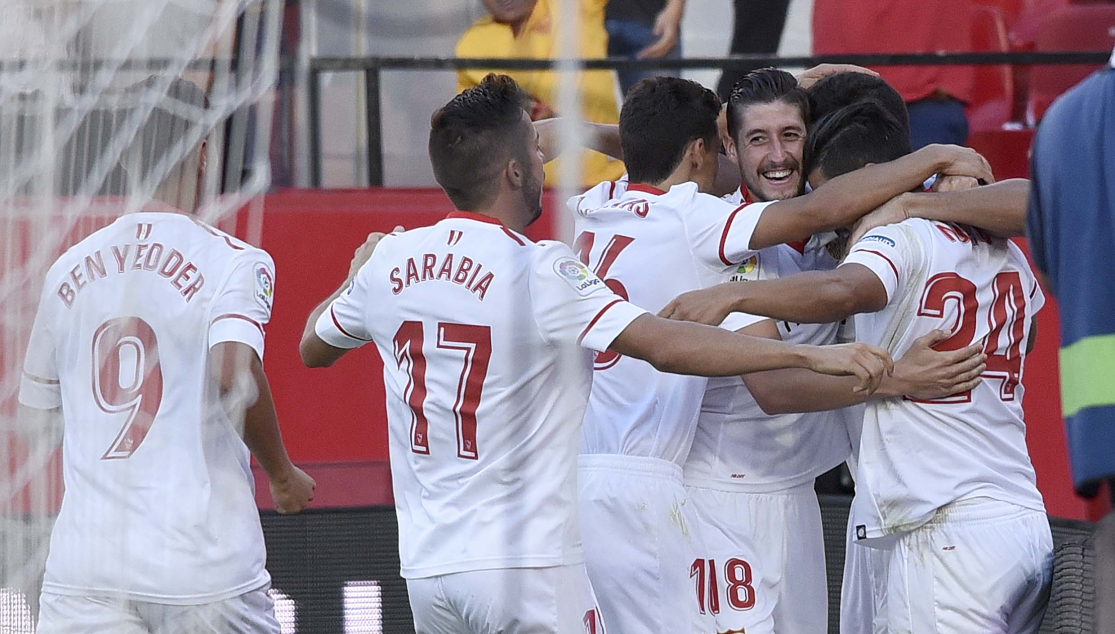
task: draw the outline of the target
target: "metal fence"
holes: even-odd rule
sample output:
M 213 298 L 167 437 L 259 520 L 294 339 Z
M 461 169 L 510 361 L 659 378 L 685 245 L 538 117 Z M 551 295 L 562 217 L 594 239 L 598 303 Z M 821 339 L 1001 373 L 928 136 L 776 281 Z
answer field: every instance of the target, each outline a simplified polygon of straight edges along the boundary
M 326 73 L 357 72 L 364 74 L 364 106 L 367 182 L 372 186 L 383 185 L 383 140 L 380 103 L 381 73 L 386 70 L 440 70 L 487 69 L 495 71 L 522 71 L 557 70 L 567 64 L 567 60 L 449 58 L 429 57 L 319 57 L 310 59 L 308 69 L 309 92 L 308 125 L 311 155 L 310 166 L 311 186 L 322 186 L 322 75 Z M 1111 51 L 1055 52 L 880 54 L 791 57 L 764 55 L 745 55 L 716 58 L 652 59 L 641 60 L 620 58 L 579 60 L 585 70 L 665 69 L 670 70 L 711 69 L 731 70 L 772 66 L 783 67 L 809 67 L 824 63 L 856 64 L 861 66 L 972 65 L 1068 65 L 1079 64 L 1102 65 L 1111 57 Z

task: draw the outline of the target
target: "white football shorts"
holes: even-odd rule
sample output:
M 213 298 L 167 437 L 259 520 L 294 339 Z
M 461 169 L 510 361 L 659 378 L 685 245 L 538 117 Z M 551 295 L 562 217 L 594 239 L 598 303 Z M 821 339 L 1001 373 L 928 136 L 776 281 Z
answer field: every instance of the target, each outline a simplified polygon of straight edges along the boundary
M 196 605 L 169 605 L 109 596 L 73 596 L 45 592 L 41 595 L 38 634 L 280 634 L 280 625 L 275 616 L 273 600 L 267 595 L 268 586 L 224 600 Z
M 1045 513 L 986 498 L 973 498 L 950 504 L 940 509 L 929 523 L 900 536 L 890 553 L 882 605 L 875 606 L 891 631 L 909 632 L 913 634 L 958 634 L 974 632 L 998 632 L 1006 634 L 1037 634 L 1049 596 L 1052 574 L 1053 546 L 1049 522 Z
M 823 530 L 819 504 L 811 481 L 782 491 L 758 493 L 686 487 L 699 519 L 707 549 L 703 559 L 716 561 L 720 595 L 717 622 L 720 631 L 744 629 L 749 633 L 810 634 L 827 631 L 828 609 L 827 582 Z
M 581 455 L 579 461 L 579 495 L 582 531 L 587 569 L 598 597 L 603 618 L 613 632 L 646 634 L 713 633 L 717 625 L 711 613 L 700 614 L 694 601 L 693 582 L 689 574 L 690 566 L 704 549 L 696 517 L 687 499 L 680 467 L 671 462 L 653 458 L 615 455 Z
M 455 573 L 424 578 L 407 579 L 407 583 L 416 634 L 604 634 L 604 629 L 588 577 L 583 564 L 538 568 L 493 569 Z

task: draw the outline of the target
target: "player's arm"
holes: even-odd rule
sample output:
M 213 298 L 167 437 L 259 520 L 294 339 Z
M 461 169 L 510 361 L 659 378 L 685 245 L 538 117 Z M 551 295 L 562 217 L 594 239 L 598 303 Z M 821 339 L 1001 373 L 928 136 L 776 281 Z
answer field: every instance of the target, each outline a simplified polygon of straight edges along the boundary
M 943 192 L 905 193 L 894 198 L 867 215 L 860 221 L 852 235 L 852 242 L 876 227 L 897 223 L 913 217 L 969 225 L 983 229 L 996 237 L 1007 238 L 1025 236 L 1027 208 L 1030 193 L 1030 181 L 1023 179 L 1010 179 L 998 183 L 966 189 Z
M 874 392 L 883 376 L 891 371 L 892 363 L 888 353 L 879 348 L 860 343 L 819 347 L 794 344 L 734 333 L 720 328 L 667 320 L 644 313 L 633 321 L 616 338 L 609 347 L 618 353 L 648 361 L 659 371 L 702 376 L 728 376 L 781 368 L 802 368 L 825 374 L 857 376 L 848 390 Z
M 935 174 L 968 176 L 993 182 L 991 169 L 983 157 L 971 149 L 947 145 L 931 145 L 888 163 L 871 165 L 833 179 L 809 194 L 773 203 L 763 211 L 750 237 L 750 247 L 756 250 L 779 244 L 806 239 L 817 233 L 849 226 L 866 214 L 902 193 L 908 192 L 922 185 L 926 179 Z
M 931 347 L 949 338 L 950 333 L 936 330 L 918 339 L 907 353 L 895 362 L 893 374 L 884 376 L 878 390 L 871 394 L 854 390 L 855 380 L 848 377 L 829 376 L 802 369 L 785 369 L 748 374 L 742 377 L 749 390 L 762 410 L 769 415 L 832 410 L 859 404 L 868 400 L 907 396 L 920 399 L 940 398 L 972 389 L 980 382 L 986 359 L 979 343 L 957 351 L 937 352 Z M 774 321 L 765 320 L 739 331 L 750 335 L 774 339 L 781 338 Z
M 869 268 L 857 264 L 845 264 L 831 271 L 805 272 L 778 279 L 727 283 L 683 294 L 669 303 L 658 315 L 666 318 L 709 324 L 720 324 L 731 312 L 741 312 L 799 323 L 831 323 L 840 321 L 857 313 L 876 312 L 886 306 L 888 299 L 886 287 Z
M 648 362 L 661 371 L 702 376 L 728 376 L 784 367 L 801 367 L 824 373 L 857 375 L 862 389 L 874 390 L 883 374 L 890 371 L 891 361 L 886 351 L 861 344 L 818 348 L 750 337 L 719 328 L 666 320 L 652 315 L 618 296 L 580 261 L 565 244 L 552 242 L 540 244 L 531 267 L 528 296 L 535 324 L 542 339 L 552 345 L 563 346 L 575 341 L 581 347 L 597 351 L 610 350 Z
M 322 340 L 315 330 L 316 325 L 321 317 L 352 282 L 350 277 L 331 295 L 314 309 L 307 319 L 299 347 L 300 356 L 306 366 L 312 368 L 329 367 L 352 349 L 350 348 L 340 348 L 331 345 Z
M 365 242 L 357 249 L 351 262 L 348 276 L 343 284 L 328 298 L 317 306 L 308 317 L 299 346 L 300 355 L 305 365 L 310 368 L 329 367 L 356 346 L 339 347 L 326 342 L 317 332 L 319 322 L 327 311 L 333 311 L 335 301 L 348 289 L 353 285 L 357 274 L 372 255 L 376 247 L 385 234 L 374 232 L 369 235 Z
M 620 143 L 619 128 L 618 124 L 601 124 L 575 119 L 571 124 L 577 127 L 578 136 L 583 142 L 583 147 L 599 152 L 613 158 L 622 159 L 622 147 Z M 539 145 L 542 151 L 544 161 L 548 162 L 558 157 L 567 147 L 562 142 L 561 136 L 570 122 L 568 118 L 556 117 L 537 121 L 532 124 L 539 135 Z
M 268 379 L 264 371 L 262 362 L 255 349 L 245 343 L 226 341 L 212 347 L 210 353 L 210 373 L 216 380 L 222 402 L 233 420 L 243 417 L 243 441 L 269 477 L 271 492 L 279 513 L 292 513 L 300 511 L 312 502 L 316 485 L 315 481 L 292 462 L 284 445 Z

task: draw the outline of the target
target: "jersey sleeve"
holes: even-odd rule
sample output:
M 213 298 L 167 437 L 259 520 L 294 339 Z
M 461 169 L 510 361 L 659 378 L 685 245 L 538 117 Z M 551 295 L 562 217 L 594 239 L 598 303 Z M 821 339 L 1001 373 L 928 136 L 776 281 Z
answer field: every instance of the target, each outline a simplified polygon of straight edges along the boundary
M 698 194 L 691 208 L 683 216 L 694 253 L 706 265 L 716 269 L 737 265 L 754 255 L 756 251 L 750 247 L 752 236 L 763 212 L 771 203 L 746 203 L 736 206 L 709 195 Z
M 265 328 L 271 317 L 275 290 L 275 267 L 272 259 L 265 251 L 253 250 L 241 256 L 233 264 L 224 284 L 214 299 L 209 328 L 209 348 L 227 342 L 243 343 L 253 348 L 262 360 L 264 352 Z
M 855 244 L 841 266 L 849 264 L 859 264 L 871 270 L 883 284 L 886 290 L 888 304 L 893 300 L 904 282 L 909 280 L 918 263 L 921 250 L 920 242 L 913 238 L 899 225 L 888 225 L 871 230 Z
M 615 293 L 574 256 L 573 252 L 563 243 L 550 242 L 540 244 L 540 251 L 533 263 L 529 281 L 531 308 L 536 323 L 543 340 L 551 344 L 574 342 L 586 348 L 598 351 L 605 351 L 627 326 L 646 311 L 633 305 Z
M 315 334 L 332 347 L 348 350 L 360 347 L 372 341 L 372 335 L 367 326 L 368 291 L 370 283 L 372 259 L 363 265 L 349 285 L 329 306 L 319 317 L 315 325 Z
M 57 365 L 56 344 L 52 330 L 52 316 L 50 312 L 50 299 L 54 296 L 47 291 L 51 287 L 48 281 L 32 328 L 22 374 L 19 395 L 19 402 L 28 407 L 45 410 L 55 409 L 62 406 L 62 396 Z

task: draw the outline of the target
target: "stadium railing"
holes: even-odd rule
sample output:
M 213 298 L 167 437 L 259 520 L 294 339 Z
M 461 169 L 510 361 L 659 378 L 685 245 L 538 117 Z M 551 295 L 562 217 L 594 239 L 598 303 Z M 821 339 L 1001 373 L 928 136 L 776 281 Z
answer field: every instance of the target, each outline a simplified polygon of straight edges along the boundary
M 383 136 L 381 124 L 381 73 L 386 70 L 429 70 L 489 69 L 496 71 L 559 70 L 566 60 L 475 58 L 404 57 L 314 57 L 307 62 L 309 105 L 306 124 L 310 137 L 311 162 L 310 173 L 311 187 L 322 187 L 322 75 L 326 73 L 357 72 L 364 74 L 363 112 L 365 136 L 367 183 L 371 186 L 383 186 Z M 854 64 L 864 66 L 955 65 L 1043 65 L 1104 64 L 1111 56 L 1111 51 L 1060 52 L 878 54 L 786 57 L 763 55 L 744 55 L 714 58 L 654 59 L 643 60 L 614 58 L 578 60 L 585 70 L 607 69 L 667 69 L 671 70 L 760 68 L 768 66 L 787 67 L 809 67 L 824 63 Z

